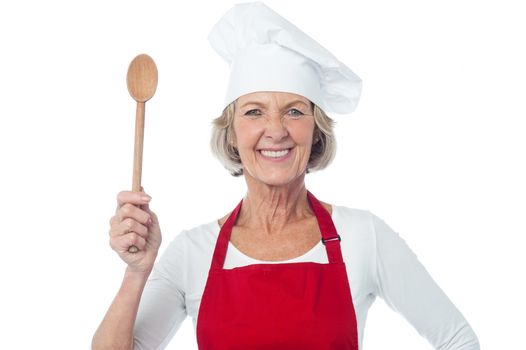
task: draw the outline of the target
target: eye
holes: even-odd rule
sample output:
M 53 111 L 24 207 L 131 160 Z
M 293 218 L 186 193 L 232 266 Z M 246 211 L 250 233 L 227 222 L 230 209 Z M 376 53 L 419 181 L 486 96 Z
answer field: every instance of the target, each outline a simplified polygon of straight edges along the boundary
M 293 108 L 289 110 L 287 114 L 288 114 L 293 117 L 299 117 L 305 114 L 303 113 L 297 109 Z
M 245 115 L 250 116 L 257 116 L 261 115 L 261 111 L 258 109 L 252 109 L 245 112 Z

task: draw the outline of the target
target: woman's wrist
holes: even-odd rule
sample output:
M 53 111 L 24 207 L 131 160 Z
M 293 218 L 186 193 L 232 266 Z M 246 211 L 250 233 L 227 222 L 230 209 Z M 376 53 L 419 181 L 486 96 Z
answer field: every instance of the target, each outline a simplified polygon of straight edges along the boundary
M 151 268 L 144 270 L 139 270 L 128 266 L 125 271 L 124 279 L 129 281 L 131 282 L 136 281 L 134 282 L 144 283 L 146 282 L 153 268 L 153 265 Z

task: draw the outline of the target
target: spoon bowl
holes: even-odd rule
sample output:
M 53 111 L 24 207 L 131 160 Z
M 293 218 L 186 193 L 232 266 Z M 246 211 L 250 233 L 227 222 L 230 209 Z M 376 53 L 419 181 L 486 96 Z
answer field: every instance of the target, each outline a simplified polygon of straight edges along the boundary
M 140 54 L 133 59 L 129 66 L 127 74 L 127 84 L 128 90 L 133 99 L 139 102 L 143 103 L 152 98 L 156 91 L 158 80 L 158 73 L 156 65 L 152 58 L 145 54 Z

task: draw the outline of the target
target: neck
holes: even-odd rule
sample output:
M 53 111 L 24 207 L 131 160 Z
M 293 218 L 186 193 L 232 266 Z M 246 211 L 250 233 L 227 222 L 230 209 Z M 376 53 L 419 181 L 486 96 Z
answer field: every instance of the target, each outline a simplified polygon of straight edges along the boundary
M 291 183 L 281 186 L 271 186 L 253 178 L 249 175 L 245 174 L 248 190 L 246 195 L 243 200 L 243 204 L 237 221 L 238 225 L 248 228 L 267 235 L 282 233 L 286 226 L 310 217 L 312 217 L 313 213 L 308 202 L 307 195 L 307 191 L 304 181 L 305 174 L 299 177 Z

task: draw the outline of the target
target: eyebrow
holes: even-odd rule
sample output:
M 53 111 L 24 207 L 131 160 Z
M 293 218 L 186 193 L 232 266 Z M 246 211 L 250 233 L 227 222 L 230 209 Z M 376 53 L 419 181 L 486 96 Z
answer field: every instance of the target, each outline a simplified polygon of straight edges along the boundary
M 299 103 L 303 105 L 308 108 L 309 106 L 310 108 L 309 104 L 306 103 L 302 100 L 298 100 L 300 99 L 296 100 L 295 100 L 289 103 L 285 106 L 285 109 L 290 107 Z
M 299 103 L 305 106 L 306 107 L 310 107 L 309 104 L 308 104 L 303 101 L 298 99 L 298 100 L 291 101 L 291 102 L 285 105 L 284 109 L 286 109 L 290 107 Z M 248 105 L 256 105 L 261 107 L 265 107 L 265 105 L 263 102 L 257 101 L 249 101 L 243 104 L 244 105 L 239 106 L 239 108 L 243 108 L 247 106 Z
M 239 106 L 239 108 L 243 108 L 247 106 L 248 105 L 256 105 L 262 107 L 266 106 L 265 105 L 264 103 L 256 101 L 249 101 L 243 104 L 244 105 Z

